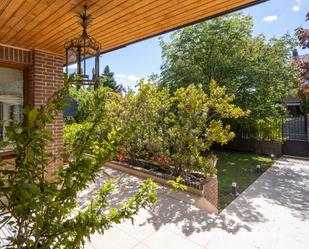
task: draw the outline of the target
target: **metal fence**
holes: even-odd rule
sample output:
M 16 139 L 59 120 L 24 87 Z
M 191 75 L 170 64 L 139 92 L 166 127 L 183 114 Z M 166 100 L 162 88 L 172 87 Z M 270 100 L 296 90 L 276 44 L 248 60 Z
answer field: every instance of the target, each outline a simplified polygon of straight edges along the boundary
M 246 139 L 250 139 L 270 141 L 284 141 L 288 140 L 299 141 L 309 141 L 309 117 L 307 114 L 307 117 L 303 116 L 292 117 L 284 121 L 276 120 L 278 121 L 270 120 L 262 120 L 240 124 L 233 124 L 232 129 L 235 133 L 237 138 Z
M 301 141 L 309 141 L 308 135 L 309 131 L 309 116 L 305 117 L 306 116 L 297 116 L 299 117 L 294 117 L 286 121 L 283 126 L 283 136 L 284 136 L 286 140 Z
M 236 138 L 247 139 L 251 139 L 269 141 L 282 141 L 283 139 L 283 135 L 282 131 L 283 123 L 282 121 L 266 120 L 259 120 L 261 121 L 257 121 L 239 124 L 233 124 L 231 128 L 235 133 L 236 134 Z

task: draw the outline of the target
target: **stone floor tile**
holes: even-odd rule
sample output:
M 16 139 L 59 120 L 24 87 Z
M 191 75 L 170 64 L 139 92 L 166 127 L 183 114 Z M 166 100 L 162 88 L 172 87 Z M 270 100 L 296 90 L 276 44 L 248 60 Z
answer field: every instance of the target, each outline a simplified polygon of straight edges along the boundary
M 182 249 L 202 249 L 203 247 L 191 241 L 183 236 L 181 236 L 173 232 L 163 228 L 158 231 L 142 241 L 145 245 L 152 249 Z
M 131 248 L 138 243 L 138 240 L 137 240 L 130 236 L 126 233 L 119 229 L 115 227 L 107 231 L 103 235 L 96 233 L 91 236 L 91 245 L 98 249 L 108 248 L 109 249 L 118 249 Z M 90 249 L 91 247 L 87 248 L 84 249 Z

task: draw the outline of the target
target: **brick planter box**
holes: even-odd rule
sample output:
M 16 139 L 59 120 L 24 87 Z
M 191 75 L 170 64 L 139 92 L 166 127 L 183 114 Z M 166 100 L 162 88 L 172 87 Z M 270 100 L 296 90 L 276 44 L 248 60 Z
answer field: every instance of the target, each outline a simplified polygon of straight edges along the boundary
M 110 168 L 115 169 L 140 178 L 151 178 L 158 183 L 167 186 L 171 186 L 166 182 L 169 180 L 175 180 L 176 177 L 171 176 L 157 172 L 150 171 L 146 169 L 132 165 L 116 161 L 113 161 L 106 163 L 106 166 Z M 217 176 L 215 176 L 207 179 L 200 184 L 194 184 L 187 182 L 182 181 L 181 184 L 187 185 L 187 192 L 203 197 L 210 203 L 217 208 L 218 200 L 218 187 Z

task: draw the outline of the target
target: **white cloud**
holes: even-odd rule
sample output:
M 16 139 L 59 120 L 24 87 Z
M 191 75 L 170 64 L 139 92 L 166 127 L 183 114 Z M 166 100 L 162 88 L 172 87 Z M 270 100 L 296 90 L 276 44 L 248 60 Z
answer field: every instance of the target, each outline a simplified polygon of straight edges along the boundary
M 293 7 L 292 6 L 292 10 L 296 12 L 300 10 L 300 6 L 302 2 L 302 0 L 295 0 L 295 3 Z
M 76 64 L 72 64 L 68 66 L 68 69 L 77 69 L 77 64 L 75 63 Z
M 136 75 L 131 74 L 129 75 L 119 74 L 115 74 L 115 78 L 118 84 L 122 84 L 125 88 L 132 88 L 134 89 L 137 84 L 138 80 L 143 77 L 141 77 Z
M 292 9 L 294 10 L 292 11 L 296 11 L 296 12 L 300 10 L 300 6 L 298 5 L 294 5 Z
M 128 78 L 128 80 L 133 81 L 137 81 L 141 78 L 139 77 L 134 75 L 130 75 L 126 78 Z
M 277 20 L 278 19 L 277 15 L 270 15 L 272 16 L 267 16 L 263 17 L 263 21 L 268 22 L 272 22 Z
M 117 74 L 116 73 L 115 78 L 122 79 L 128 78 L 126 77 L 128 76 L 121 74 Z

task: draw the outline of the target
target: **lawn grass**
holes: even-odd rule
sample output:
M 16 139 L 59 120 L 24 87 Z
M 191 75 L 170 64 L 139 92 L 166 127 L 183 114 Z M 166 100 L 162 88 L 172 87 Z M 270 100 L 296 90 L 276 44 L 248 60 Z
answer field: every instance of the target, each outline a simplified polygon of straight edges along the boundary
M 219 159 L 217 163 L 218 177 L 218 206 L 220 210 L 227 206 L 235 197 L 231 195 L 231 186 L 232 182 L 236 182 L 238 191 L 240 193 L 243 191 L 251 184 L 264 172 L 273 164 L 273 160 L 269 157 L 248 153 L 237 152 L 225 150 L 217 150 L 213 152 L 217 155 Z M 257 164 L 261 164 L 261 173 L 257 174 L 255 171 L 255 167 Z

